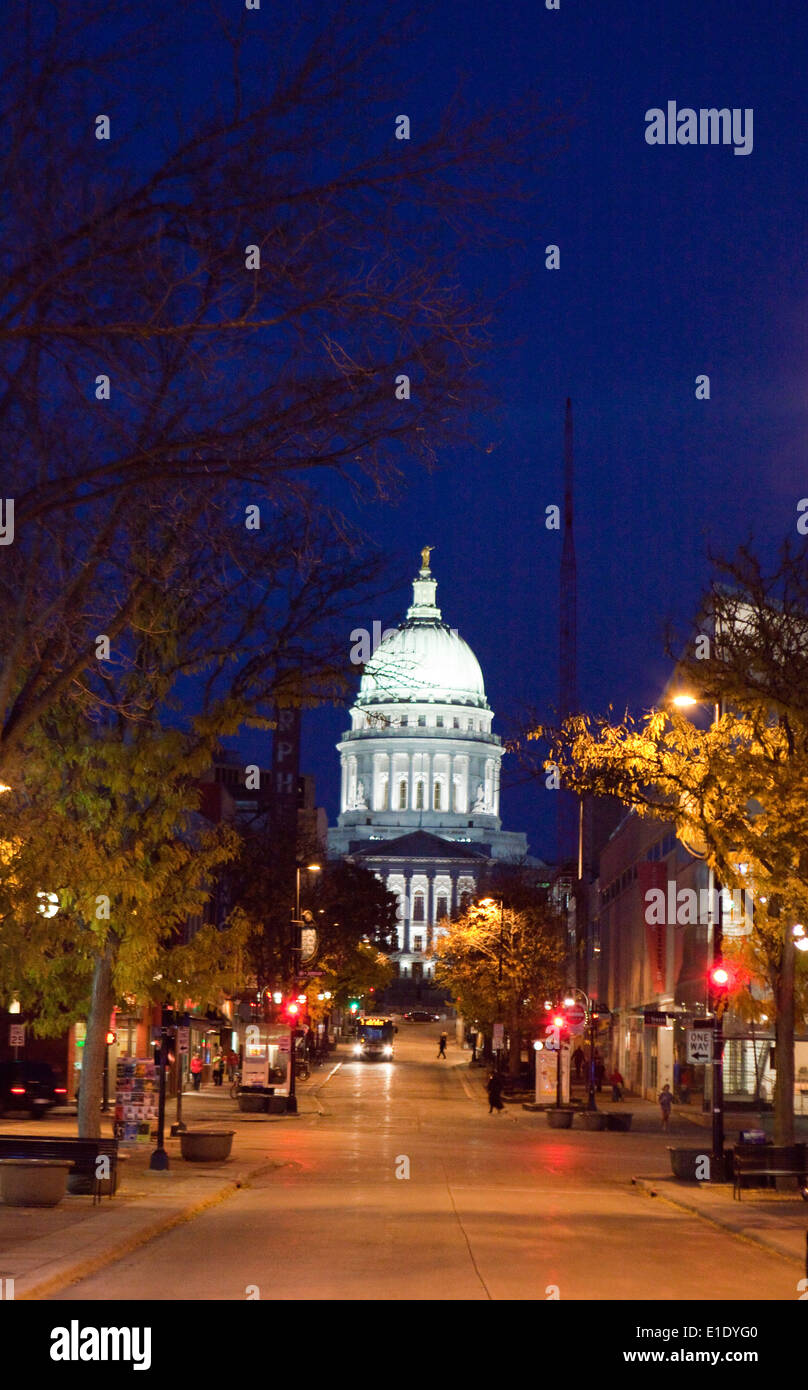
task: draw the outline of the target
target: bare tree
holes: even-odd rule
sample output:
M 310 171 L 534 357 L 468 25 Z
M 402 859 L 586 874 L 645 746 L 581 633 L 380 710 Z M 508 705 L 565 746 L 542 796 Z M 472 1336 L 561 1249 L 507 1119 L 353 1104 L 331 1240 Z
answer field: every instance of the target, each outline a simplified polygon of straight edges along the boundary
M 2 70 L 3 279 L 0 294 L 0 406 L 4 494 L 15 502 L 15 540 L 0 553 L 0 766 L 6 769 L 36 719 L 66 693 L 88 699 L 82 676 L 95 659 L 97 635 L 123 635 L 150 577 L 144 565 L 126 568 L 117 555 L 132 507 L 201 507 L 281 501 L 306 475 L 332 469 L 355 488 L 388 492 L 412 461 L 432 462 L 442 441 L 452 436 L 486 337 L 487 309 L 462 287 L 458 251 L 495 234 L 497 209 L 512 199 L 514 156 L 533 113 L 471 119 L 454 103 L 439 130 L 395 139 L 395 110 L 381 82 L 386 45 L 403 40 L 397 28 L 373 38 L 347 6 L 326 23 L 318 7 L 258 27 L 244 8 L 232 22 L 212 0 L 164 6 L 153 0 L 92 0 L 76 8 L 52 0 L 15 0 Z

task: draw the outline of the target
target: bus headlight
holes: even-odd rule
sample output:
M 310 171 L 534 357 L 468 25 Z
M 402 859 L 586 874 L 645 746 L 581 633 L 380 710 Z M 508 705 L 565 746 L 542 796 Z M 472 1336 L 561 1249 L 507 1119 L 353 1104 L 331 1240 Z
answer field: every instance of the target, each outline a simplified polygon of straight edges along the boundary
M 361 1055 L 362 1047 L 361 1049 L 361 1044 L 355 1044 L 353 1049 L 355 1057 Z
M 388 1045 L 384 1049 L 384 1054 L 387 1058 L 392 1056 L 392 1046 Z

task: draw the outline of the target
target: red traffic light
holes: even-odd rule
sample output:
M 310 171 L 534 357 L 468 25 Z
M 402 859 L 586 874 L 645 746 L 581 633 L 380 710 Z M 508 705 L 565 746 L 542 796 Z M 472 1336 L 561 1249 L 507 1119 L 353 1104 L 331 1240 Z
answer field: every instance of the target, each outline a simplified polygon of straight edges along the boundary
M 554 1015 L 552 1022 L 554 1027 L 559 1028 L 564 1027 L 566 1021 L 563 1015 Z
M 291 1017 L 297 1017 L 300 1011 L 300 1007 L 298 1003 L 294 1001 L 290 1001 L 286 1006 L 286 1013 Z
M 116 1032 L 109 1030 L 106 1034 L 106 1043 L 108 1046 L 114 1044 L 117 1036 Z
M 719 989 L 726 989 L 730 984 L 732 977 L 731 973 L 724 964 L 719 963 L 711 969 L 709 978 L 712 984 Z

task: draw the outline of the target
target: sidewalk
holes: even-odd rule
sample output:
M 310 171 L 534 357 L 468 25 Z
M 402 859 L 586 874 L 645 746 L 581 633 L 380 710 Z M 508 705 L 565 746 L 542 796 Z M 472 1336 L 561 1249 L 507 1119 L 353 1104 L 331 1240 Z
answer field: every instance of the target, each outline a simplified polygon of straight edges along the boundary
M 189 1129 L 223 1127 L 234 1130 L 233 1157 L 222 1164 L 190 1164 L 181 1159 L 180 1140 L 168 1135 L 175 1111 L 175 1098 L 167 1102 L 165 1147 L 171 1167 L 165 1172 L 152 1172 L 148 1166 L 155 1144 L 127 1147 L 117 1194 L 93 1206 L 91 1197 L 67 1195 L 57 1207 L 43 1209 L 0 1206 L 0 1279 L 13 1279 L 16 1300 L 35 1300 L 66 1290 L 71 1283 L 97 1271 L 200 1212 L 224 1200 L 261 1174 L 286 1165 L 271 1153 L 272 1126 L 311 1122 L 322 1110 L 317 1093 L 342 1062 L 334 1052 L 328 1061 L 315 1068 L 307 1082 L 297 1081 L 298 1115 L 241 1114 L 225 1087 L 183 1092 L 183 1119 Z M 47 1119 L 36 1132 L 76 1134 L 76 1115 L 66 1110 Z M 28 1132 L 27 1122 L 9 1119 L 0 1125 L 0 1133 Z M 111 1118 L 102 1116 L 102 1131 L 111 1131 Z

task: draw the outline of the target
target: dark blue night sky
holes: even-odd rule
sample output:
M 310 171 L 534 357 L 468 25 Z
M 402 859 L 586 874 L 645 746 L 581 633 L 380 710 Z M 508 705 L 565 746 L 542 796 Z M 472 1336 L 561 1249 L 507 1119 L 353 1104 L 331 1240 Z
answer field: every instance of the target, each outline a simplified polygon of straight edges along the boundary
M 808 353 L 805 334 L 808 11 L 798 0 L 771 6 L 728 0 L 583 4 L 564 0 L 558 13 L 539 3 L 443 0 L 421 9 L 422 33 L 403 47 L 394 77 L 414 131 L 432 128 L 457 81 L 477 108 L 502 108 L 514 92 L 536 91 L 547 109 L 570 118 L 564 149 L 532 176 L 533 203 L 519 215 L 522 243 L 501 256 L 476 256 L 466 269 L 502 298 L 482 379 L 498 403 L 473 423 L 481 447 L 446 454 L 435 475 L 414 474 L 398 506 L 365 510 L 363 520 L 400 578 L 400 593 L 367 616 L 393 624 L 403 617 L 421 544 L 433 542 L 439 604 L 479 656 L 500 734 L 509 733 L 527 704 L 551 714 L 558 688 L 557 615 L 560 533 L 544 529 L 545 506 L 561 502 L 564 398 L 574 399 L 576 471 L 576 539 L 579 581 L 579 691 L 584 708 L 643 708 L 654 701 L 667 675 L 662 633 L 667 620 L 686 625 L 708 580 L 708 550 L 727 555 L 749 537 L 766 554 L 795 532 L 797 502 L 808 490 L 804 458 Z M 754 149 L 743 157 L 727 145 L 657 147 L 645 142 L 645 111 L 673 100 L 680 107 L 753 108 Z M 552 858 L 554 802 L 542 783 L 524 783 L 513 765 L 506 777 L 503 806 L 505 828 L 526 829 L 533 851 Z M 325 710 L 306 716 L 304 759 L 333 822 L 338 806 L 338 759 L 332 744 L 345 726 L 344 712 Z M 561 270 L 544 269 L 547 243 L 561 246 Z M 711 400 L 696 400 L 695 378 L 710 374 Z M 537 135 L 536 166 L 545 149 Z

